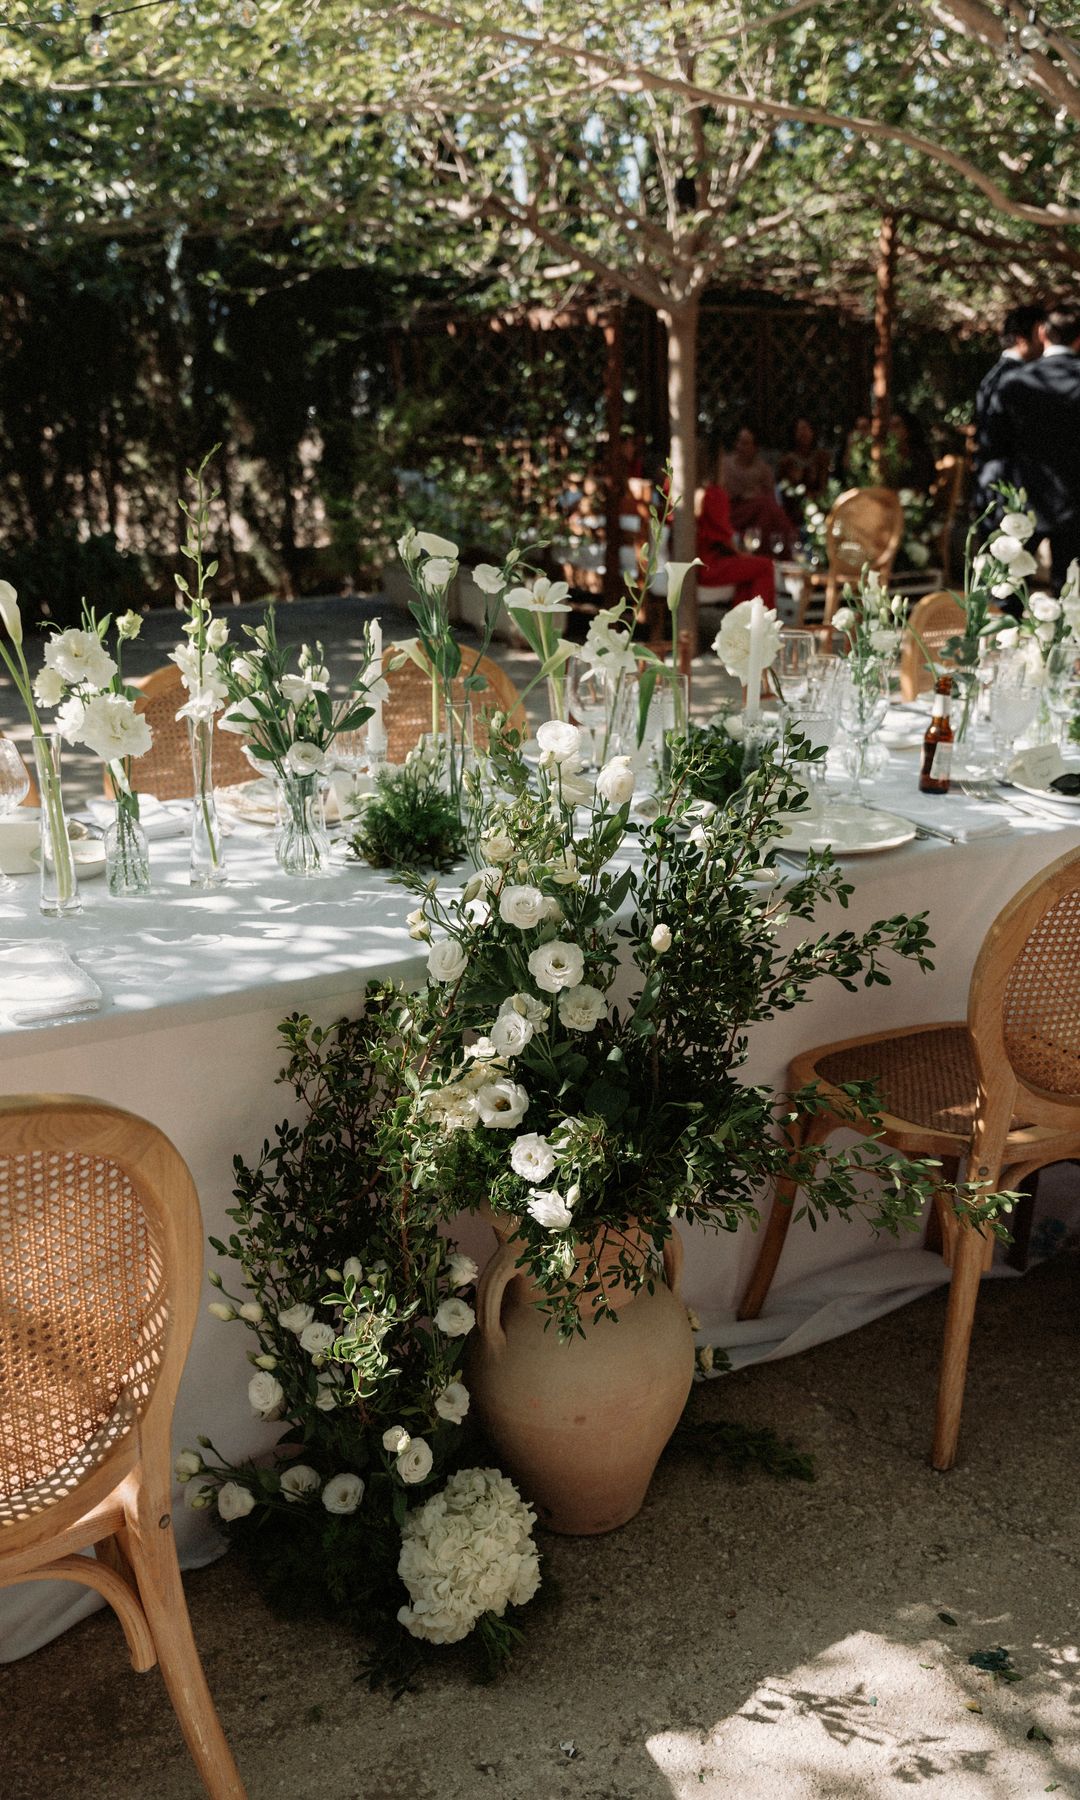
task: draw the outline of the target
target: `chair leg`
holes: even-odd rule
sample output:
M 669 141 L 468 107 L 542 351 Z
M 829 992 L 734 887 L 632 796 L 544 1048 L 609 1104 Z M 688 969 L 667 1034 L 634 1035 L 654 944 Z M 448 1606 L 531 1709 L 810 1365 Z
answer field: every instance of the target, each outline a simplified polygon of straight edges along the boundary
M 1022 1196 L 1009 1222 L 1012 1242 L 1006 1254 L 1006 1261 L 1009 1266 L 1025 1273 L 1028 1265 L 1036 1199 L 1040 1171 L 1035 1171 L 1022 1179 L 1019 1185 L 1019 1191 Z
M 793 1214 L 798 1182 L 790 1176 L 777 1179 L 773 1202 L 751 1278 L 737 1312 L 738 1320 L 754 1319 L 759 1316 L 773 1280 Z M 805 1118 L 796 1129 L 798 1134 L 792 1149 L 795 1153 L 822 1143 L 837 1124 L 831 1114 L 821 1113 Z
M 129 1514 L 127 1543 L 145 1613 L 152 1632 L 164 1681 L 190 1752 L 211 1800 L 246 1800 L 246 1792 L 221 1725 L 201 1663 L 191 1627 L 167 1505 L 159 1518 L 149 1516 L 142 1496 L 136 1514 Z
M 947 1471 L 955 1462 L 970 1345 L 980 1280 L 986 1263 L 986 1237 L 969 1225 L 960 1229 L 952 1263 L 952 1271 L 940 1371 L 932 1457 L 932 1465 L 936 1470 Z

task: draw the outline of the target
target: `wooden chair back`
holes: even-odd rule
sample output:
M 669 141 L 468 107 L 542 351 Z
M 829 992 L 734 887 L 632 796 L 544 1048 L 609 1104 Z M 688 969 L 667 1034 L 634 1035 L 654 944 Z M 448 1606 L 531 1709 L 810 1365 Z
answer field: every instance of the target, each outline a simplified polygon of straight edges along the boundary
M 952 638 L 965 636 L 967 621 L 965 611 L 954 593 L 939 590 L 920 599 L 908 615 L 900 651 L 900 688 L 902 698 L 909 701 L 933 687 L 933 677 L 927 666 L 919 641 L 938 664 L 951 660 L 944 653 L 944 647 Z
M 151 749 L 131 764 L 132 787 L 137 791 L 153 795 L 160 800 L 192 797 L 195 789 L 187 722 L 175 716 L 187 697 L 179 670 L 171 662 L 131 685 L 140 688 L 135 710 L 146 717 L 154 737 Z M 226 786 L 251 780 L 254 772 L 242 750 L 243 738 L 234 733 L 215 730 L 213 770 L 215 785 Z M 105 793 L 112 795 L 107 769 L 104 778 Z
M 938 548 L 944 579 L 950 581 L 952 573 L 953 551 L 953 534 L 963 497 L 967 470 L 966 456 L 949 453 L 940 457 L 935 462 L 935 477 L 930 489 L 938 522 L 939 533 Z
M 837 498 L 826 519 L 825 536 L 828 569 L 824 621 L 828 625 L 838 605 L 842 586 L 846 583 L 856 585 L 865 566 L 878 573 L 884 584 L 888 582 L 903 533 L 903 511 L 896 491 L 883 486 L 848 490 Z
M 968 1024 L 980 1073 L 980 1113 L 1003 1115 L 1007 1126 L 1018 1109 L 1031 1124 L 1080 1127 L 1080 852 L 1078 848 L 1063 855 L 1029 881 L 998 915 L 980 948 L 969 991 Z
M 384 652 L 383 669 L 389 692 L 384 708 L 384 725 L 388 739 L 387 758 L 392 763 L 402 763 L 423 735 L 432 732 L 430 676 L 409 658 L 397 669 L 392 666 L 400 652 L 391 647 Z M 475 737 L 478 747 L 487 746 L 487 717 L 496 712 L 504 713 L 510 725 L 524 736 L 527 732 L 526 712 L 516 688 L 504 670 L 488 656 L 476 657 L 474 652 L 464 647 L 462 668 L 467 673 L 484 677 L 485 687 L 467 693 L 462 678 L 454 683 L 454 705 L 463 705 L 467 698 L 472 702 Z
M 54 1539 L 109 1495 L 152 1445 L 168 1466 L 171 1412 L 195 1322 L 204 1259 L 198 1198 L 184 1161 L 158 1128 L 118 1108 L 82 1097 L 20 1096 L 0 1098 L 0 1576 L 9 1557 Z

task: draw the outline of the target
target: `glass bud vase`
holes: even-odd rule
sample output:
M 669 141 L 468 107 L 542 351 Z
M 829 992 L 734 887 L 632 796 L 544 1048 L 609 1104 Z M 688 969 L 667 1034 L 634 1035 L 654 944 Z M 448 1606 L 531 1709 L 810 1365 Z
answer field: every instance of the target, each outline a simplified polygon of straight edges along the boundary
M 33 745 L 40 799 L 40 910 L 48 917 L 65 917 L 79 913 L 82 907 L 61 790 L 61 740 L 56 732 L 33 736 Z
M 194 790 L 190 850 L 189 878 L 192 887 L 207 888 L 223 884 L 227 878 L 222 850 L 222 841 L 215 800 L 212 769 L 214 725 L 212 714 L 188 720 L 194 779 Z
M 329 872 L 330 841 L 324 825 L 324 812 L 320 789 L 322 777 L 316 773 L 298 775 L 287 769 L 276 771 L 279 816 L 274 846 L 277 863 L 286 874 L 305 877 L 317 877 Z
M 109 891 L 113 896 L 124 897 L 148 893 L 151 886 L 148 844 L 140 823 L 138 795 L 133 792 L 117 790 L 115 817 L 105 832 L 106 879 Z

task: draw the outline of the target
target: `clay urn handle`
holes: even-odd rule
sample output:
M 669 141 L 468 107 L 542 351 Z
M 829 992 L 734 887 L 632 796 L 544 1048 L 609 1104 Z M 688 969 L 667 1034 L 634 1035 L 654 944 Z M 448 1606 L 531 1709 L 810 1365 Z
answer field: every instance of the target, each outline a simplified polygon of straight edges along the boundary
M 484 1268 L 478 1283 L 476 1293 L 476 1312 L 480 1336 L 494 1351 L 500 1352 L 506 1348 L 506 1338 L 501 1319 L 503 1298 L 506 1288 L 517 1272 L 518 1245 L 503 1244 Z
M 663 1264 L 667 1285 L 676 1299 L 681 1299 L 681 1283 L 684 1259 L 684 1243 L 677 1229 L 673 1227 L 664 1243 L 663 1250 Z

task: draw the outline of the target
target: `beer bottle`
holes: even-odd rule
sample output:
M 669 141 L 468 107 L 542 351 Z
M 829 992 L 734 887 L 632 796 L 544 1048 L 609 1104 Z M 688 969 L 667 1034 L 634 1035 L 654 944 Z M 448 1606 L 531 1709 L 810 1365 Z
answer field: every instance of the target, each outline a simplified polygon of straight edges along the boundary
M 924 736 L 922 759 L 918 784 L 920 792 L 932 794 L 944 794 L 949 792 L 954 735 L 950 718 L 950 700 L 952 689 L 952 675 L 943 672 L 936 678 L 931 720 Z

